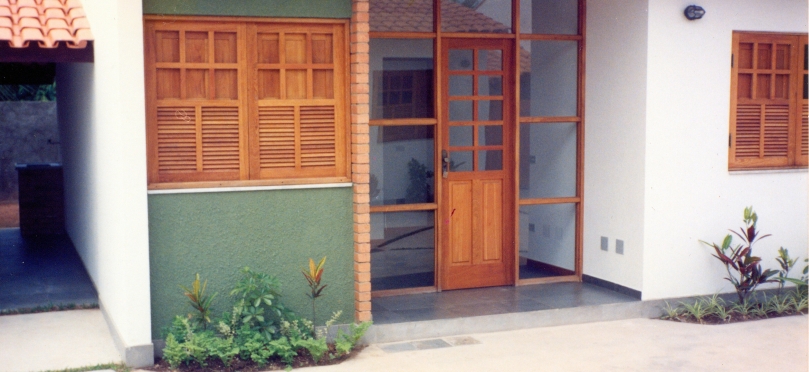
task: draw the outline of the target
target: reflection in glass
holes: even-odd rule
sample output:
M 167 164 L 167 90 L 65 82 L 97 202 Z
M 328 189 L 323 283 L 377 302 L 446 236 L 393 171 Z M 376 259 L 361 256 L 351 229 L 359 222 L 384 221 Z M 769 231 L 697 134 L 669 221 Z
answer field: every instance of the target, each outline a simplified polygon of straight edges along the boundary
M 469 32 L 492 33 L 511 33 L 511 27 L 512 5 L 511 0 L 442 0 L 441 3 L 442 32 Z
M 449 145 L 453 147 L 469 146 L 473 146 L 473 126 L 449 126 Z
M 571 275 L 575 274 L 575 229 L 576 212 L 575 203 L 567 204 L 529 205 L 520 206 L 519 211 L 520 240 L 519 259 L 519 278 L 522 279 Z
M 536 198 L 567 197 L 576 196 L 577 135 L 577 123 L 541 123 L 529 124 L 523 123 L 520 127 L 520 199 Z
M 449 49 L 449 70 L 455 71 L 459 71 L 472 70 L 473 50 L 469 49 L 470 50 Z
M 478 70 L 483 71 L 502 71 L 502 50 L 479 50 L 478 61 Z
M 433 79 L 433 41 L 428 39 L 370 39 L 370 55 L 371 119 L 416 118 L 434 118 Z
M 371 169 L 370 190 L 371 205 L 381 205 L 423 203 L 430 203 L 434 201 L 434 133 L 433 126 L 370 126 L 370 165 Z
M 478 146 L 498 146 L 503 144 L 502 133 L 502 126 L 498 125 L 494 125 L 490 126 L 479 126 L 478 139 Z
M 530 54 L 530 68 L 526 71 L 521 71 L 521 89 L 520 116 L 577 116 L 578 62 L 578 41 L 522 41 L 521 46 L 522 52 Z
M 578 0 L 520 0 L 520 23 L 521 33 L 544 34 L 562 34 L 573 35 L 578 34 Z
M 449 170 L 452 172 L 456 172 L 473 171 L 473 151 L 450 151 L 450 161 Z
M 473 76 L 469 75 L 451 75 L 449 78 L 449 85 L 448 90 L 450 96 L 473 96 Z
M 450 101 L 449 106 L 449 121 L 473 121 L 473 106 L 472 101 Z
M 430 286 L 434 285 L 435 258 L 434 227 L 434 211 L 421 211 L 419 212 L 406 212 L 372 213 L 371 218 L 371 283 L 373 291 Z
M 479 90 L 478 95 L 485 96 L 502 96 L 502 76 L 484 75 L 478 77 L 479 80 L 478 89 Z
M 483 171 L 487 171 L 502 170 L 503 154 L 502 150 L 482 150 L 477 152 L 479 156 L 478 161 L 478 170 Z
M 502 112 L 502 100 L 479 100 L 478 103 L 478 121 L 498 121 L 503 119 Z
M 369 14 L 370 12 L 370 31 L 375 32 L 433 32 L 433 0 L 385 0 L 383 1 L 370 1 Z M 406 21 L 403 21 L 403 15 L 406 15 Z

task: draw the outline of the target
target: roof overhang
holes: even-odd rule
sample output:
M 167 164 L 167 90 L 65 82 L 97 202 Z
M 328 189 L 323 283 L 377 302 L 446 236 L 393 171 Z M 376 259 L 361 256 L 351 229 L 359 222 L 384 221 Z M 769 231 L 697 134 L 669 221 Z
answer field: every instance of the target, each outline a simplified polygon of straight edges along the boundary
M 79 0 L 0 0 L 0 62 L 93 62 L 93 39 L 84 10 Z

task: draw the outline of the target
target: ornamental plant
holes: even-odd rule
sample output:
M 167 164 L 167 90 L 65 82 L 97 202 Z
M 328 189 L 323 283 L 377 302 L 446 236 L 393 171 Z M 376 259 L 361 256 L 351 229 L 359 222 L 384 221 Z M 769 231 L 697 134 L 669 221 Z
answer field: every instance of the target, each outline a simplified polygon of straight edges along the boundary
M 311 291 L 308 295 L 312 301 L 312 323 L 316 325 L 316 309 L 315 305 L 316 299 L 322 295 L 322 292 L 328 285 L 321 285 L 321 283 L 326 257 L 324 256 L 316 266 L 312 258 L 309 259 L 309 267 L 308 271 L 305 269 L 301 270 L 303 275 L 307 281 Z
M 189 318 L 201 326 L 204 330 L 211 321 L 210 314 L 210 308 L 213 300 L 217 294 L 209 295 L 204 294 L 207 286 L 207 280 L 201 284 L 199 272 L 197 273 L 195 279 L 190 288 L 181 285 L 185 295 L 189 300 L 189 302 L 196 312 L 189 314 Z
M 713 248 L 716 253 L 712 255 L 719 260 L 725 267 L 728 275 L 724 278 L 733 284 L 737 293 L 740 302 L 744 302 L 752 291 L 760 284 L 779 281 L 771 278 L 779 272 L 768 269 L 763 271 L 760 264 L 761 258 L 753 255 L 753 244 L 771 235 L 762 235 L 756 230 L 757 216 L 752 207 L 745 208 L 743 219 L 745 225 L 740 227 L 739 231 L 729 230 L 732 234 L 727 234 L 720 246 L 714 243 L 701 242 Z M 741 244 L 732 247 L 733 234 L 742 240 Z

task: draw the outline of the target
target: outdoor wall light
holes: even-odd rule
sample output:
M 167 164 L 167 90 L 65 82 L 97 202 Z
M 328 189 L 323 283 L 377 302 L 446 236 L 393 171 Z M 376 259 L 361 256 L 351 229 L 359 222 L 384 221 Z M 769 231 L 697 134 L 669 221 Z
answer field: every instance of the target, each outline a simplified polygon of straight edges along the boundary
M 702 7 L 694 5 L 689 5 L 689 6 L 685 8 L 684 12 L 685 16 L 688 20 L 694 20 L 701 19 L 704 15 L 706 11 Z

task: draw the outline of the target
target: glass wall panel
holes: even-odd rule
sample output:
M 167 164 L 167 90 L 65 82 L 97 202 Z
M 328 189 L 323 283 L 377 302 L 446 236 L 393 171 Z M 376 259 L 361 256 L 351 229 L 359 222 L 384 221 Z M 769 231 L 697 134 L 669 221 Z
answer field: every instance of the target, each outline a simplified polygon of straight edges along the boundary
M 371 39 L 369 57 L 370 55 L 371 119 L 418 118 L 434 118 L 433 73 L 433 41 L 428 39 Z
M 370 31 L 375 32 L 433 32 L 433 16 L 434 8 L 433 0 L 372 0 L 369 7 L 370 19 Z
M 520 206 L 519 211 L 520 240 L 519 261 L 519 278 L 524 279 L 570 275 L 574 274 L 575 264 L 576 204 L 569 204 L 530 205 Z
M 574 35 L 578 34 L 578 0 L 520 0 L 520 33 L 545 34 L 561 34 Z
M 371 283 L 373 291 L 419 287 L 433 286 L 435 266 L 434 211 L 420 211 L 418 212 L 404 212 L 372 213 L 371 218 Z
M 423 203 L 430 203 L 434 201 L 434 126 L 370 126 L 370 133 L 370 193 L 371 205 L 381 205 Z
M 521 53 L 528 53 L 530 65 L 521 67 L 520 77 L 521 89 L 520 116 L 577 116 L 578 58 L 578 41 L 521 41 Z
M 443 32 L 467 32 L 490 33 L 511 33 L 512 5 L 511 0 L 441 0 L 441 19 L 442 23 L 441 27 Z
M 520 127 L 520 199 L 537 198 L 568 197 L 576 197 L 577 133 L 577 123 L 537 123 L 531 124 L 523 123 Z

